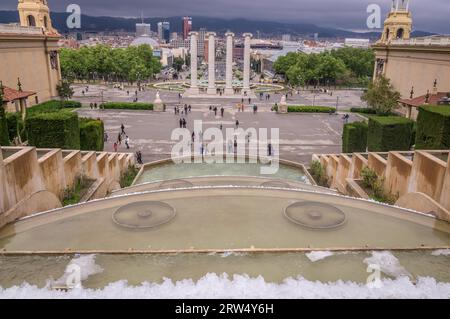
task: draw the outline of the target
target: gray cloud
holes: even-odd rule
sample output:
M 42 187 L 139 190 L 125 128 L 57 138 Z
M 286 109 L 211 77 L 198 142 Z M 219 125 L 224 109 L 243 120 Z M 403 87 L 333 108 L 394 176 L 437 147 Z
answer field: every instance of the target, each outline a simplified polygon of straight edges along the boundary
M 379 4 L 382 8 L 385 16 L 392 0 L 252 0 L 49 0 L 52 11 L 65 11 L 66 6 L 71 3 L 76 3 L 80 5 L 84 14 L 92 15 L 129 16 L 139 16 L 142 10 L 146 17 L 162 17 L 186 15 L 231 18 L 239 17 L 255 20 L 262 20 L 311 23 L 323 26 L 329 26 L 347 29 L 365 29 L 367 16 L 366 9 L 368 4 Z M 411 7 L 414 19 L 414 28 L 426 31 L 430 31 L 450 34 L 450 20 L 448 16 L 450 9 L 450 0 L 411 0 Z M 14 10 L 17 5 L 17 0 L 1 0 L 0 9 Z

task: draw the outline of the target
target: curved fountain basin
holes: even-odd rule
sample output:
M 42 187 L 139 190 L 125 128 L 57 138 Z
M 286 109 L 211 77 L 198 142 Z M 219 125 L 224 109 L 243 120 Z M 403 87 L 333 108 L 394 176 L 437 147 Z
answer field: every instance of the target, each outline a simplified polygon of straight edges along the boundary
M 149 192 L 105 199 L 66 208 L 24 219 L 0 230 L 0 249 L 25 252 L 48 251 L 98 252 L 127 251 L 138 250 L 151 252 L 178 251 L 202 251 L 253 250 L 286 251 L 302 248 L 324 250 L 333 248 L 396 249 L 426 246 L 441 247 L 450 245 L 450 224 L 431 217 L 401 209 L 366 201 L 347 198 L 342 196 L 295 190 L 242 187 L 207 187 Z M 161 201 L 173 207 L 176 212 L 175 218 L 168 223 L 154 229 L 132 230 L 118 226 L 112 220 L 112 215 L 122 206 L 141 201 Z M 294 202 L 313 201 L 332 205 L 342 211 L 346 216 L 346 223 L 340 227 L 327 230 L 315 230 L 302 227 L 289 221 L 284 215 L 284 209 Z
M 192 177 L 209 176 L 246 176 L 261 177 L 306 183 L 307 184 L 315 184 L 313 180 L 305 168 L 302 164 L 279 159 L 279 169 L 275 174 L 265 175 L 261 173 L 262 164 L 258 163 L 249 163 L 247 158 L 245 163 L 215 163 L 211 164 L 203 163 L 198 164 L 194 163 L 182 163 L 176 164 L 170 159 L 166 159 L 146 164 L 142 167 L 133 184 L 134 185 L 150 182 L 154 182 L 162 180 L 175 179 L 184 179 Z
M 285 188 L 300 189 L 325 193 L 336 194 L 336 191 L 328 188 L 312 185 L 307 183 L 299 182 L 292 180 L 282 180 L 270 178 L 247 176 L 201 176 L 197 177 L 178 178 L 170 180 L 163 180 L 139 184 L 112 192 L 112 196 L 122 195 L 148 191 L 194 187 L 219 186 L 238 186 L 271 187 Z

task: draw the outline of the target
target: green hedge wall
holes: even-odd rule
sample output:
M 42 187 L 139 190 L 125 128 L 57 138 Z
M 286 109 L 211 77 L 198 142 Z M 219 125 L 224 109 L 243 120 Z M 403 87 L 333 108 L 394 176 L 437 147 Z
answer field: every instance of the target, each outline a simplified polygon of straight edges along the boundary
M 1 104 L 0 106 L 0 145 L 6 146 L 10 145 L 9 140 L 9 135 L 7 122 L 5 109 L 4 108 Z M 0 98 L 0 103 L 2 103 L 1 99 Z
M 354 113 L 373 114 L 376 114 L 376 110 L 372 108 L 351 108 L 350 111 Z
M 8 129 L 9 137 L 9 138 L 12 142 L 18 135 L 18 129 L 23 142 L 27 139 L 27 135 L 24 123 L 21 116 L 21 113 L 11 113 L 11 112 L 6 115 Z
M 368 124 L 365 122 L 355 122 L 353 123 L 349 123 L 344 125 L 342 140 L 342 153 L 365 152 L 367 148 Z
M 72 101 L 68 101 L 52 100 L 42 103 L 38 104 L 27 109 L 27 114 L 32 115 L 32 114 L 48 112 L 54 112 L 63 109 L 72 109 L 79 108 L 82 106 L 80 102 Z
M 417 121 L 416 144 L 415 149 L 450 149 L 450 106 L 421 106 L 419 110 Z
M 104 124 L 102 121 L 89 118 L 79 118 L 80 138 L 80 150 L 99 151 L 103 151 L 104 147 Z
M 148 103 L 144 103 L 124 102 L 108 102 L 100 105 L 100 108 L 109 109 L 120 109 L 149 110 L 153 110 L 153 104 Z
M 406 118 L 394 116 L 374 116 L 369 118 L 368 137 L 368 149 L 372 152 L 384 152 L 397 150 L 398 151 L 402 150 L 404 151 L 410 149 L 413 127 L 413 121 Z
M 330 110 L 333 114 L 337 110 L 333 107 L 319 106 L 288 106 L 288 112 L 293 112 L 293 113 L 297 112 L 302 113 L 330 113 Z
M 27 122 L 28 140 L 30 145 L 43 148 L 80 149 L 80 134 L 78 116 L 76 113 L 65 110 L 51 113 L 37 113 L 28 117 Z

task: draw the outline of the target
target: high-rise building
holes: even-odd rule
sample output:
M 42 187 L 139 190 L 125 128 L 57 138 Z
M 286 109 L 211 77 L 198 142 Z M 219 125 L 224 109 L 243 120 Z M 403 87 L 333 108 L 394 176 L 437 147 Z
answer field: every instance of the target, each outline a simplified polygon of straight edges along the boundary
M 189 32 L 193 31 L 192 30 L 192 18 L 190 17 L 183 17 L 183 29 L 182 31 L 183 35 L 183 39 L 186 40 L 189 36 Z
M 162 22 L 159 22 L 157 25 L 158 36 L 161 41 L 166 41 L 164 42 L 169 43 L 170 39 L 170 23 L 166 21 Z
M 198 46 L 197 53 L 198 57 L 204 57 L 205 53 L 205 40 L 207 31 L 206 28 L 200 28 L 199 32 L 198 41 Z
M 282 37 L 282 41 L 286 42 L 290 42 L 291 40 L 291 35 L 289 34 L 283 34 Z
M 136 26 L 136 36 L 139 37 L 145 35 L 150 35 L 151 29 L 151 25 L 146 23 L 137 23 Z

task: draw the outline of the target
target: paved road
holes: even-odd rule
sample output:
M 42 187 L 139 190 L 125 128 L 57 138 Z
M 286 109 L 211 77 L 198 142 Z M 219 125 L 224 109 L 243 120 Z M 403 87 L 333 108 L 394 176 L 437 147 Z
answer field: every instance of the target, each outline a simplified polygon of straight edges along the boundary
M 256 115 L 247 107 L 244 112 L 239 112 L 233 108 L 233 104 L 221 101 L 225 109 L 225 117 L 215 116 L 209 110 L 210 101 L 192 101 L 192 112 L 187 116 L 188 128 L 192 131 L 194 120 L 203 120 L 203 130 L 209 127 L 219 127 L 221 123 L 224 129 L 235 126 L 236 119 L 238 119 L 242 128 L 279 128 L 280 140 L 280 157 L 305 163 L 310 163 L 312 153 L 336 153 L 341 151 L 341 136 L 343 121 L 340 115 L 316 114 L 277 114 L 270 111 L 270 105 L 260 105 Z M 179 116 L 175 115 L 172 109 L 162 113 L 147 111 L 92 110 L 84 107 L 77 112 L 82 116 L 101 118 L 105 123 L 105 128 L 110 138 L 104 149 L 112 151 L 114 142 L 117 138 L 122 122 L 125 126 L 125 130 L 131 141 L 131 151 L 142 150 L 144 162 L 165 158 L 170 156 L 171 149 L 175 142 L 171 140 L 172 129 L 179 127 Z M 350 122 L 357 119 L 356 115 L 351 115 Z M 119 151 L 127 151 L 123 143 Z

